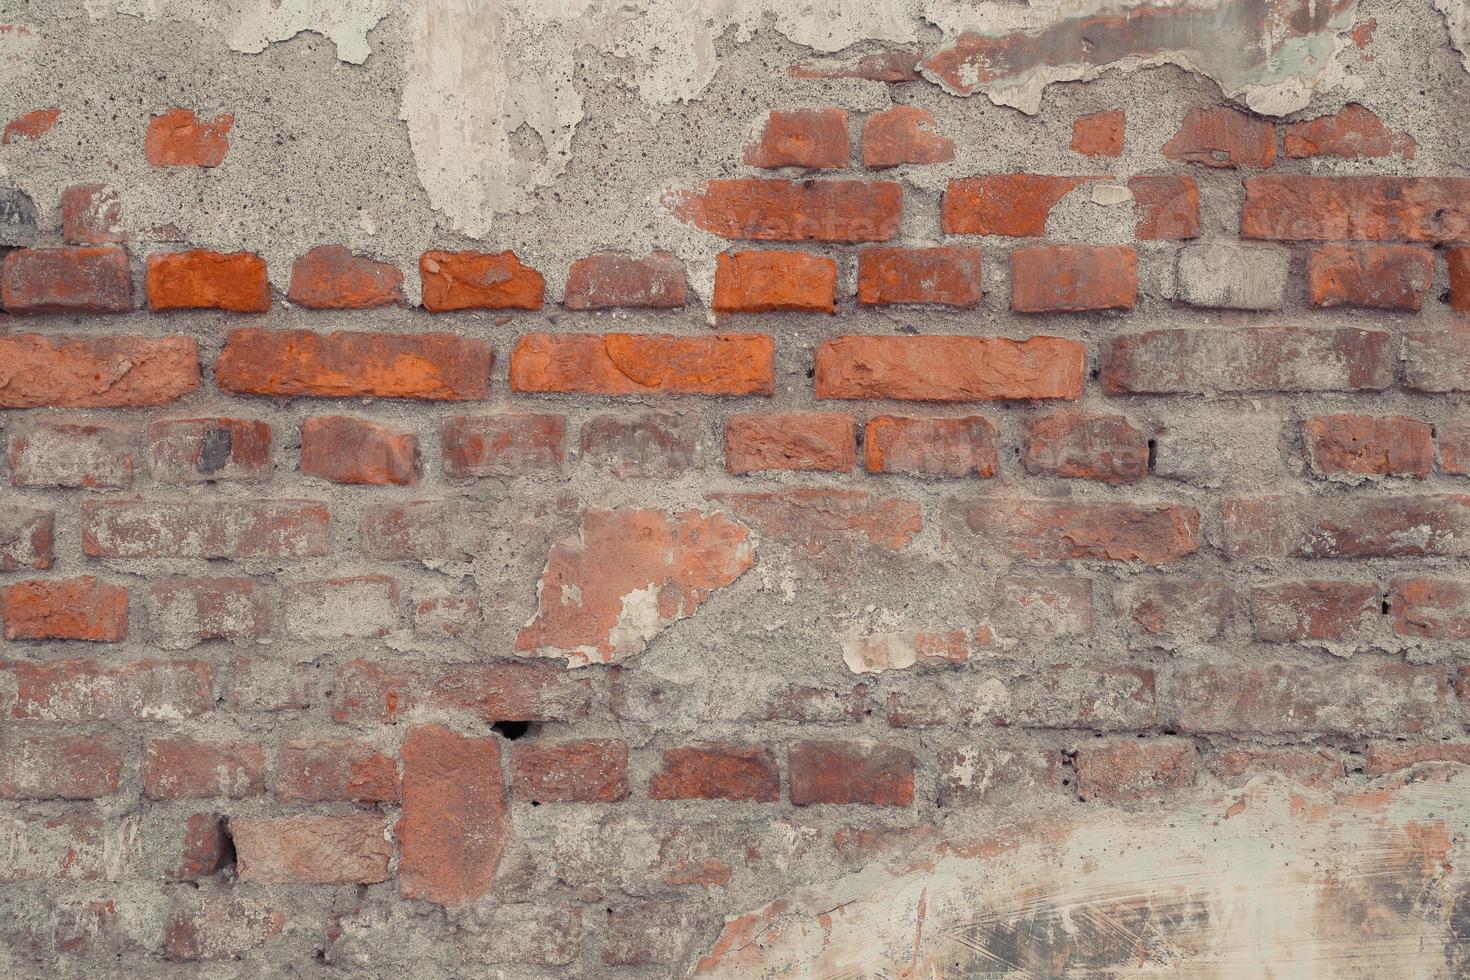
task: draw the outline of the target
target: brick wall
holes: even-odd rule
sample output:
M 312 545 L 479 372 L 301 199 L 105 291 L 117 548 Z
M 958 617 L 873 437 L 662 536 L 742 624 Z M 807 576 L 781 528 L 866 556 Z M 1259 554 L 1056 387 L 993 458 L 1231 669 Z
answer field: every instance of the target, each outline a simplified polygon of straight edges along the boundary
M 708 284 L 673 250 L 612 242 L 563 266 L 423 226 L 416 270 L 335 243 L 302 247 L 289 270 L 134 222 L 125 185 L 60 171 L 55 211 L 0 190 L 11 237 L 0 267 L 0 393 L 9 486 L 0 505 L 0 941 L 16 973 L 119 968 L 148 976 L 175 961 L 238 960 L 261 975 L 370 975 L 427 960 L 454 975 L 659 977 L 697 968 L 764 976 L 732 953 L 726 916 L 974 826 L 1000 827 L 1034 815 L 1158 814 L 1265 775 L 1344 795 L 1423 763 L 1470 761 L 1470 571 L 1470 216 L 1470 177 L 1413 170 L 1416 142 L 1359 104 L 1279 121 L 1203 100 L 1159 139 L 1144 107 L 1050 110 L 1032 135 L 1050 166 L 933 177 L 982 133 L 906 102 L 918 76 L 892 70 L 881 111 L 793 99 L 764 108 L 749 147 L 667 187 L 652 209 L 719 249 Z M 216 116 L 119 106 L 149 167 L 203 181 L 235 153 L 252 104 Z M 6 143 L 57 138 L 43 94 L 6 129 Z M 1086 235 L 1075 208 L 1105 212 L 1112 232 Z

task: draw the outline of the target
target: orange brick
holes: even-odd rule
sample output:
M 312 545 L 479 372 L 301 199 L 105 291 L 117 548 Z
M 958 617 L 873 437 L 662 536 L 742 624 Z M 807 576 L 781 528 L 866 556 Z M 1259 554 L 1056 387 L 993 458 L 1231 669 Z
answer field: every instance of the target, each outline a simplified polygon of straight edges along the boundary
M 146 284 L 149 306 L 152 310 L 218 309 L 244 313 L 266 312 L 270 306 L 270 290 L 264 261 L 252 253 L 239 252 L 226 255 L 211 251 L 198 250 L 180 253 L 148 255 Z
M 774 387 L 774 344 L 769 336 L 753 334 L 722 334 L 688 337 L 648 334 L 622 334 L 582 335 L 537 333 L 520 336 L 511 355 L 510 382 L 513 392 L 574 392 L 613 395 L 645 394 L 770 395 Z
M 916 249 L 878 247 L 863 249 L 859 254 L 858 281 L 858 299 L 863 305 L 909 304 L 932 304 L 971 309 L 981 301 L 981 252 L 977 247 L 941 247 Z
M 935 401 L 973 401 L 1041 399 L 1076 399 L 1081 396 L 1086 366 L 1086 352 L 1081 342 L 1052 337 L 1035 337 L 1021 341 L 999 338 L 956 336 L 846 336 L 827 340 L 817 350 L 815 358 L 815 386 L 817 398 L 880 398 Z
M 250 328 L 231 331 L 215 368 L 216 380 L 222 389 L 240 394 L 333 397 L 365 396 L 449 401 L 478 400 L 486 396 L 493 354 L 488 342 L 446 334 L 401 334 L 342 331 L 324 335 L 301 330 L 279 331 Z
M 835 309 L 836 264 L 832 259 L 796 252 L 766 251 L 744 251 L 718 255 L 712 308 L 719 312 L 756 312 L 791 311 L 833 313 Z
M 746 165 L 763 168 L 798 167 L 813 169 L 833 169 L 846 167 L 849 159 L 847 113 L 839 109 L 772 110 L 757 143 L 747 146 L 743 159 Z
M 420 259 L 423 307 L 432 312 L 472 309 L 513 309 L 536 310 L 542 308 L 544 280 L 540 273 L 521 262 L 514 252 L 484 253 L 471 251 L 451 252 L 434 250 L 423 253 Z
M 81 640 L 101 642 L 119 642 L 127 636 L 128 592 L 126 588 L 88 576 L 65 580 L 32 580 L 6 586 L 0 596 L 0 613 L 4 620 L 4 637 L 9 640 Z

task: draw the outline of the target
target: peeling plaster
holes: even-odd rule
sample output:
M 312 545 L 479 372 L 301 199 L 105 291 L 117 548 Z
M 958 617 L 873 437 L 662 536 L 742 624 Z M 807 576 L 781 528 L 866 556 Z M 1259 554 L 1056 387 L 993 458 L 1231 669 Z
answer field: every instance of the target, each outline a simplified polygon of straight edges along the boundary
M 367 34 L 387 15 L 394 0 L 240 0 L 227 6 L 210 0 L 83 0 L 87 14 L 93 21 L 120 15 L 136 17 L 152 22 L 173 20 L 190 22 L 222 31 L 230 48 L 243 53 L 260 53 L 271 43 L 287 40 L 306 30 L 328 37 L 335 44 L 340 60 L 360 65 L 370 56 Z
M 1470 73 L 1470 0 L 1434 0 L 1434 6 L 1443 16 L 1449 33 L 1451 44 L 1460 55 L 1461 65 Z

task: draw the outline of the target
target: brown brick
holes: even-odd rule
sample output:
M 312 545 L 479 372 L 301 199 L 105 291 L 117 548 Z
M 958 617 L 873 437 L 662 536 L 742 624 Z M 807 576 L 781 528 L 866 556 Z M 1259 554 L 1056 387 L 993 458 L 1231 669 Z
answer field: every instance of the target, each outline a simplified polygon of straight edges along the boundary
M 1089 415 L 1078 413 L 1060 413 L 1033 419 L 1027 425 L 1021 456 L 1025 469 L 1032 474 L 1087 479 L 1113 484 L 1135 483 L 1147 475 L 1149 451 L 1148 437 L 1122 416 Z
M 1181 740 L 1160 739 L 1147 741 L 1131 739 L 1096 743 L 1089 742 L 1078 749 L 1074 761 L 1078 778 L 1078 790 L 1082 799 L 1121 802 L 1153 797 L 1191 785 L 1195 780 L 1196 749 L 1192 743 Z
M 865 305 L 914 304 L 931 304 L 973 309 L 981 300 L 981 253 L 978 247 L 939 247 L 916 249 L 873 247 L 859 251 L 858 280 L 858 300 Z
M 674 254 L 664 251 L 654 251 L 644 258 L 609 252 L 595 254 L 575 261 L 571 264 L 565 288 L 564 305 L 567 309 L 584 310 L 619 308 L 683 308 L 686 304 L 686 279 L 684 265 Z
M 1457 324 L 1439 329 L 1409 331 L 1404 336 L 1404 386 L 1410 390 L 1433 393 L 1460 392 L 1470 391 L 1470 325 Z
M 451 417 L 445 421 L 442 432 L 445 475 L 451 478 L 507 477 L 560 472 L 567 452 L 565 416 L 551 414 L 507 413 L 496 415 Z
M 628 748 L 626 742 L 610 739 L 585 739 L 552 743 L 519 742 L 512 750 L 512 794 L 516 799 L 539 803 L 572 802 L 616 802 L 628 796 Z
M 37 719 L 51 721 L 112 721 L 187 718 L 208 711 L 214 706 L 210 668 L 197 661 L 141 661 L 102 665 L 90 660 L 75 659 L 43 662 L 25 661 L 0 661 L 0 675 L 10 678 L 10 693 L 0 693 L 0 707 L 10 719 Z
M 246 252 L 227 254 L 204 250 L 149 255 L 147 261 L 147 293 L 150 310 L 158 311 L 192 309 L 216 309 L 244 313 L 264 313 L 270 308 L 270 290 L 264 261 L 256 255 Z
M 1308 262 L 1309 289 L 1313 305 L 1320 307 L 1352 306 L 1379 309 L 1418 311 L 1433 284 L 1435 260 L 1432 250 L 1413 246 L 1354 246 L 1328 245 L 1313 249 Z
M 702 445 L 703 429 L 697 416 L 681 413 L 651 411 L 633 414 L 606 414 L 595 416 L 584 423 L 581 432 L 581 453 L 584 461 L 618 478 L 644 478 L 665 479 L 678 476 L 699 465 Z
M 879 169 L 908 164 L 926 165 L 952 161 L 955 155 L 953 141 L 939 133 L 936 118 L 927 110 L 912 106 L 896 106 L 887 110 L 871 113 L 863 124 L 863 164 L 870 168 Z
M 767 746 L 708 743 L 664 750 L 660 769 L 652 774 L 649 785 L 649 798 L 660 800 L 684 799 L 774 802 L 779 799 L 779 768 L 774 754 Z
M 1441 469 L 1445 474 L 1470 475 L 1470 414 L 1463 417 L 1452 419 L 1438 426 L 1436 430 L 1439 445 Z
M 1224 551 L 1232 557 L 1369 558 L 1432 555 L 1459 557 L 1470 555 L 1470 496 L 1445 494 L 1386 498 L 1325 498 L 1309 496 L 1275 496 L 1226 499 L 1221 505 Z
M 421 725 L 410 730 L 403 745 L 403 809 L 396 830 L 399 843 L 399 882 L 401 897 L 443 904 L 462 904 L 476 900 L 489 889 L 511 827 L 502 784 L 498 739 L 462 737 L 439 725 Z
M 970 476 L 987 477 L 994 475 L 998 461 L 997 431 L 988 419 L 977 416 L 954 418 L 910 418 L 881 415 L 870 420 L 865 429 L 864 446 L 865 466 L 869 473 L 892 473 L 913 476 L 964 477 Z
M 736 475 L 775 470 L 850 472 L 856 465 L 856 421 L 847 414 L 815 412 L 787 412 L 755 415 L 746 414 L 732 415 L 727 422 L 725 434 L 727 472 Z
M 1392 584 L 1390 599 L 1396 635 L 1407 637 L 1459 643 L 1470 639 L 1470 582 L 1437 578 L 1415 577 L 1396 579 Z
M 861 398 L 942 401 L 974 401 L 1038 399 L 1075 399 L 1080 397 L 1084 381 L 1086 354 L 1082 343 L 1053 337 L 1035 337 L 1021 341 L 999 338 L 959 336 L 845 336 L 826 340 L 815 354 L 815 385 L 817 398 Z
M 244 742 L 202 742 L 189 739 L 151 739 L 147 746 L 143 776 L 145 795 L 156 800 L 220 797 L 238 799 L 263 793 L 264 752 L 260 744 Z
M 718 255 L 712 307 L 716 312 L 744 312 L 751 313 L 781 311 L 833 313 L 835 309 L 836 264 L 832 259 L 796 252 L 774 251 L 743 251 Z
M 1135 236 L 1141 240 L 1185 240 L 1199 237 L 1200 231 L 1198 183 L 1191 177 L 1169 176 L 1142 176 L 1131 178 L 1127 185 L 1134 197 L 1134 206 L 1137 217 Z
M 842 180 L 793 182 L 779 179 L 708 180 L 700 191 L 675 194 L 670 202 L 680 219 L 702 230 L 730 240 L 863 242 L 888 240 L 897 232 L 902 208 L 903 190 L 899 182 Z
M 1178 131 L 1163 147 L 1162 154 L 1170 160 L 1193 163 L 1214 168 L 1263 168 L 1272 166 L 1276 156 L 1275 126 L 1270 122 L 1229 107 L 1191 109 L 1184 118 Z
M 275 791 L 276 797 L 283 801 L 322 802 L 343 801 L 359 803 L 396 802 L 401 798 L 397 760 L 376 750 L 369 743 L 344 739 L 291 739 L 282 749 Z
M 1364 758 L 1364 772 L 1370 776 L 1376 776 L 1428 762 L 1439 762 L 1470 766 L 1470 742 L 1406 742 L 1374 741 L 1368 744 Z
M 1137 289 L 1136 253 L 1130 246 L 1037 245 L 1012 251 L 1012 309 L 1018 312 L 1042 313 L 1105 310 L 1132 310 L 1136 299 Z
M 200 376 L 196 341 L 185 337 L 90 336 L 80 337 L 12 334 L 0 337 L 0 361 L 7 365 L 7 373 L 0 381 L 0 408 L 67 407 L 138 407 L 163 405 L 198 389 Z
M 268 480 L 272 473 L 271 453 L 272 431 L 268 423 L 258 420 L 234 418 L 161 419 L 151 423 L 148 432 L 150 470 L 154 479 L 168 483 L 191 483 L 221 480 L 240 481 Z
M 92 183 L 66 187 L 62 192 L 63 238 L 69 244 L 80 245 L 118 244 L 127 241 L 128 236 L 122 226 L 121 198 L 115 189 L 105 184 Z
M 846 167 L 849 160 L 847 114 L 842 109 L 820 109 L 771 110 L 758 141 L 745 149 L 743 160 L 746 165 L 763 168 L 798 167 L 813 169 L 836 169 Z
M 375 485 L 410 485 L 418 482 L 420 467 L 418 440 L 415 434 L 369 420 L 342 416 L 315 416 L 304 419 L 301 430 L 301 473 L 337 483 Z
M 904 749 L 867 743 L 829 740 L 806 740 L 793 743 L 788 751 L 791 802 L 795 805 L 828 804 L 865 804 L 879 806 L 907 807 L 913 803 L 915 759 L 912 753 Z
M 1155 565 L 1168 564 L 1194 552 L 1198 546 L 1199 515 L 1195 508 L 1173 504 L 1081 503 L 996 498 L 949 502 L 945 510 L 961 529 L 967 530 L 985 545 L 1015 556 L 1034 560 L 1087 559 L 1139 561 Z
M 1470 312 L 1470 245 L 1444 249 L 1447 262 L 1449 285 L 1449 303 L 1452 309 L 1458 312 Z
M 1401 416 L 1385 417 L 1342 414 L 1307 418 L 1302 422 L 1303 438 L 1308 460 L 1315 473 L 1324 476 L 1405 476 L 1423 478 L 1429 474 L 1434 460 L 1433 429 L 1428 423 Z
M 402 289 L 403 274 L 393 264 L 355 255 L 341 245 L 323 245 L 312 249 L 296 260 L 293 266 L 287 298 L 292 304 L 310 309 L 363 309 L 402 304 L 404 300 Z
M 0 739 L 0 798 L 12 800 L 89 799 L 108 796 L 117 792 L 124 759 L 117 745 L 109 738 L 75 735 L 22 735 L 12 732 Z
M 83 313 L 124 313 L 132 309 L 132 290 L 126 250 L 114 244 L 71 248 L 19 249 L 7 253 L 0 265 L 0 308 L 13 315 Z
M 479 400 L 486 396 L 494 353 L 486 341 L 445 334 L 396 334 L 341 331 L 323 335 L 304 331 L 273 331 L 251 328 L 232 330 L 215 368 L 217 381 L 224 390 L 239 394 L 286 396 L 415 398 L 429 400 Z
M 1245 180 L 1246 198 L 1241 219 L 1242 237 L 1282 240 L 1346 240 L 1439 242 L 1470 240 L 1470 178 L 1365 176 L 1345 177 L 1295 175 L 1254 177 Z
M 667 335 L 618 333 L 590 335 L 534 333 L 520 336 L 511 355 L 510 382 L 513 392 L 550 392 L 625 395 L 646 393 L 732 395 L 770 395 L 774 387 L 774 344 L 770 336 L 755 334 L 718 334 L 710 336 L 679 337 Z
M 1125 114 L 1123 110 L 1107 110 L 1093 113 L 1079 117 L 1073 122 L 1073 134 L 1070 147 L 1073 151 L 1084 155 L 1098 157 L 1117 157 L 1123 154 L 1125 134 Z
M 334 719 L 344 723 L 391 723 L 407 719 L 420 704 L 437 710 L 462 711 L 487 723 L 508 720 L 516 721 L 573 720 L 587 717 L 591 700 L 591 680 L 568 673 L 564 666 L 504 660 L 435 669 L 376 663 L 360 659 L 341 664 L 332 687 Z
M 191 109 L 172 107 L 162 114 L 151 117 L 148 127 L 144 149 L 147 162 L 156 167 L 194 167 L 211 168 L 220 166 L 229 148 L 228 135 L 234 123 L 233 114 L 223 114 L 209 121 L 201 120 Z
M 1375 582 L 1328 580 L 1310 580 L 1277 583 L 1252 589 L 1256 638 L 1268 642 L 1319 642 L 1328 643 L 1351 642 L 1371 635 L 1381 619 L 1382 591 Z
M 1389 130 L 1372 111 L 1356 103 L 1349 103 L 1337 113 L 1285 126 L 1285 156 L 1291 160 L 1323 156 L 1346 159 L 1379 158 L 1394 155 L 1413 160 L 1418 149 L 1414 137 Z
M 432 312 L 440 312 L 470 309 L 513 309 L 536 310 L 543 306 L 544 280 L 540 273 L 521 262 L 514 252 L 484 253 L 471 251 L 451 252 L 432 250 L 422 254 L 419 265 L 422 283 L 422 300 L 424 308 Z
M 239 880 L 269 885 L 276 884 L 371 884 L 388 880 L 393 849 L 388 819 L 380 814 L 358 814 L 343 816 L 300 816 L 269 818 L 233 818 L 228 825 L 235 844 Z

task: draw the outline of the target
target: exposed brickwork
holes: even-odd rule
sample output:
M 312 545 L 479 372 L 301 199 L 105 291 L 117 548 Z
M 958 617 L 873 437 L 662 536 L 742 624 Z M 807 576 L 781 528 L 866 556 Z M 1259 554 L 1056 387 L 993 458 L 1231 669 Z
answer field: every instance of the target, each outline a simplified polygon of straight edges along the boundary
M 796 110 L 772 110 L 756 143 L 746 148 L 743 159 L 747 165 L 764 168 L 798 167 L 812 169 L 839 169 L 847 166 L 849 157 L 848 144 L 847 113 L 839 109 L 800 109 Z

